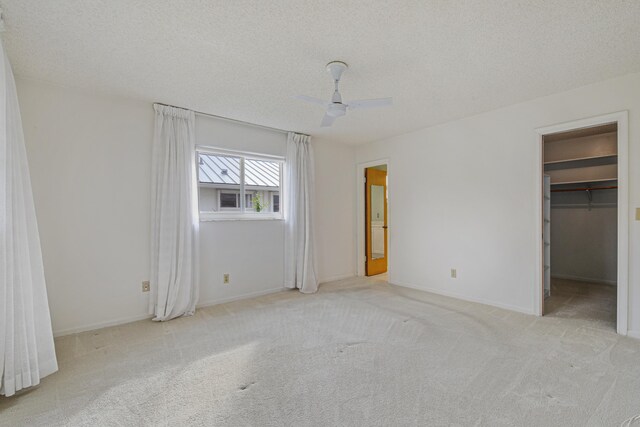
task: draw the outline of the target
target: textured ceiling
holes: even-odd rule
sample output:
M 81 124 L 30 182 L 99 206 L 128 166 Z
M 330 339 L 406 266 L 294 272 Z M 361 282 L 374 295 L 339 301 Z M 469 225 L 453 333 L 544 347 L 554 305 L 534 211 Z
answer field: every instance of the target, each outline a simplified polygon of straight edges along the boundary
M 464 1 L 436 0 L 399 1 L 203 0 L 135 0 L 0 0 L 5 12 L 7 32 L 3 36 L 17 76 L 165 103 L 279 128 L 300 131 L 354 144 L 375 140 L 640 70 L 640 0 L 474 0 Z M 379 110 L 352 111 L 329 128 L 320 128 L 322 108 L 290 98 L 299 93 L 329 99 L 333 87 L 324 65 L 331 60 L 344 60 L 350 65 L 340 88 L 345 100 L 393 96 L 394 106 Z

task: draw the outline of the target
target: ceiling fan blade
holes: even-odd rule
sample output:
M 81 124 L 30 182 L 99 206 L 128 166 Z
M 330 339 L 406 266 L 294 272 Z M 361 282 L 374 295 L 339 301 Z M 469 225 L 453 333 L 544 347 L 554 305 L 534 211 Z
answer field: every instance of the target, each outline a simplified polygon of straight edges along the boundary
M 377 98 L 379 99 L 359 100 L 351 101 L 347 103 L 349 109 L 357 109 L 374 108 L 388 106 L 392 105 L 392 98 Z
M 298 96 L 294 96 L 294 98 L 310 103 L 315 104 L 322 106 L 326 108 L 329 104 L 328 102 L 317 98 L 304 95 L 296 95 Z
M 321 127 L 328 127 L 332 125 L 336 118 L 336 117 L 325 114 L 323 118 L 321 123 Z

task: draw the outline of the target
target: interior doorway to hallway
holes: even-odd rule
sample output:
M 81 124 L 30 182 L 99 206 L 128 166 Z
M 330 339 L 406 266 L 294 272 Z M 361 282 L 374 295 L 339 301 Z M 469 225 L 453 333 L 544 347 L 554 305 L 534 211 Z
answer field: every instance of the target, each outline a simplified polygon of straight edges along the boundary
M 387 207 L 388 203 L 387 190 L 387 165 L 383 164 L 370 167 L 364 168 L 365 198 L 365 273 L 368 276 L 383 274 L 387 272 L 388 266 L 388 220 Z

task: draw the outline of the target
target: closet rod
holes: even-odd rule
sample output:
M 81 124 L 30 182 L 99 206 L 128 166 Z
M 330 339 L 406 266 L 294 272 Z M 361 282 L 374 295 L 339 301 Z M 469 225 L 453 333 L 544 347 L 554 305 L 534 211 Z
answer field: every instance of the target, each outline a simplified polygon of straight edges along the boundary
M 285 130 L 281 129 L 253 123 L 235 119 L 217 115 L 202 112 L 198 111 L 192 110 L 196 115 L 210 117 L 222 120 L 241 124 L 245 125 L 264 129 L 278 132 L 288 134 L 290 131 Z M 155 104 L 177 108 L 185 109 L 185 108 L 163 103 L 156 102 Z M 291 131 L 302 135 L 307 136 L 311 136 L 300 132 Z
M 619 187 L 615 186 L 609 186 L 605 187 L 583 188 L 561 189 L 552 189 L 551 192 L 568 192 L 585 191 L 606 190 L 612 189 L 616 189 Z

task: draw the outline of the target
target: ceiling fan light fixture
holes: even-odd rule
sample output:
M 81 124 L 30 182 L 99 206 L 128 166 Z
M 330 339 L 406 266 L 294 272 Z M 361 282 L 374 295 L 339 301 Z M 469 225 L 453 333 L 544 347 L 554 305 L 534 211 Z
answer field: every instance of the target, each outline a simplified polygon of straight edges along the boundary
M 340 117 L 346 114 L 346 105 L 339 103 L 332 103 L 327 110 L 327 114 L 333 117 Z

